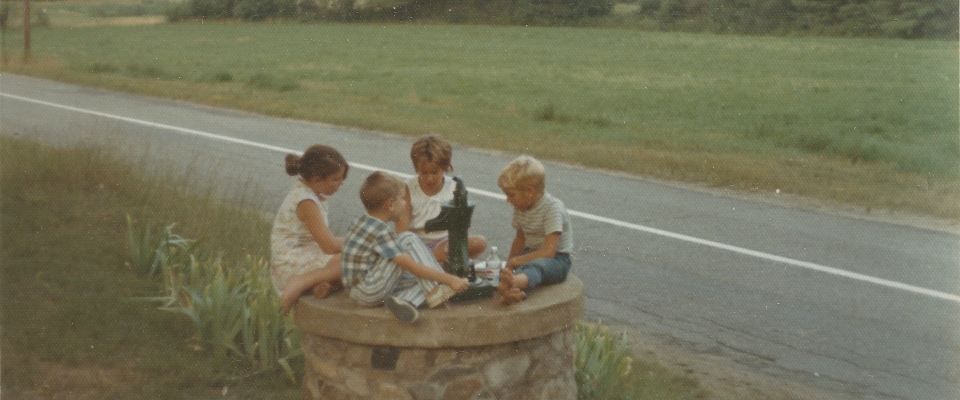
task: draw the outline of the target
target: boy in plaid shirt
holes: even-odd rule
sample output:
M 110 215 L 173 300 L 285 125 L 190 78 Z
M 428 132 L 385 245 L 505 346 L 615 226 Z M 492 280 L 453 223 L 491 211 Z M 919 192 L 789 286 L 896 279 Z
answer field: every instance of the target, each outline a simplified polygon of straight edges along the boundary
M 465 291 L 468 287 L 467 280 L 445 272 L 437 262 L 432 253 L 416 235 L 406 230 L 410 214 L 409 194 L 406 184 L 395 176 L 378 171 L 367 177 L 360 190 L 360 198 L 367 212 L 354 222 L 345 238 L 342 255 L 342 281 L 351 298 L 364 306 L 377 306 L 384 304 L 400 321 L 413 322 L 418 318 L 417 308 L 427 303 L 431 308 L 441 304 L 455 294 Z M 396 229 L 392 228 L 387 222 L 395 222 Z

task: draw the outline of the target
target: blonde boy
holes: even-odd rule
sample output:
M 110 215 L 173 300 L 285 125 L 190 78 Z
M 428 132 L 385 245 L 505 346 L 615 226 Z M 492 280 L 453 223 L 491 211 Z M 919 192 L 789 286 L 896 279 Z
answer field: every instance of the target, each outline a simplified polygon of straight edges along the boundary
M 512 244 L 508 260 L 500 275 L 500 284 L 498 288 L 502 304 L 509 305 L 523 300 L 529 292 L 540 285 L 559 283 L 565 280 L 571 266 L 571 256 L 573 245 L 570 218 L 562 202 L 545 191 L 545 169 L 539 161 L 529 156 L 520 156 L 505 167 L 498 178 L 498 184 L 506 195 L 508 201 L 514 208 L 512 224 L 517 233 Z
M 453 199 L 456 182 L 444 174 L 453 171 L 452 162 L 452 147 L 448 141 L 436 135 L 429 135 L 419 138 L 412 146 L 410 155 L 416 175 L 407 181 L 410 195 L 411 213 L 409 226 L 411 231 L 421 238 L 441 265 L 448 257 L 448 231 L 425 232 L 424 228 L 427 221 L 438 216 L 444 203 Z M 483 236 L 470 235 L 467 241 L 469 258 L 477 258 L 487 247 L 487 240 Z
M 383 303 L 400 321 L 413 322 L 418 318 L 417 308 L 426 303 L 431 307 L 436 307 L 454 294 L 465 291 L 468 286 L 467 280 L 444 272 L 431 253 L 417 236 L 410 232 L 403 232 L 398 235 L 388 222 L 393 222 L 400 227 L 405 226 L 405 220 L 409 215 L 406 186 L 400 179 L 392 175 L 378 171 L 368 176 L 360 189 L 360 198 L 367 212 L 355 221 L 345 238 L 342 255 L 342 277 L 344 286 L 349 292 L 349 296 L 364 306 L 377 306 Z

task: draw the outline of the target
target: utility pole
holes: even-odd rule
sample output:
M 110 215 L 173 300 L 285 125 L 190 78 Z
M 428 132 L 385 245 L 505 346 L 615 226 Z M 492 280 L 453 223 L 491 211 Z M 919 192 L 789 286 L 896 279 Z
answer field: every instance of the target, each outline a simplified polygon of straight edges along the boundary
M 6 32 L 8 19 L 10 12 L 10 8 L 8 3 L 0 3 L 0 62 L 6 67 L 7 59 L 6 36 Z
M 24 0 L 24 8 L 23 13 L 24 19 L 23 23 L 24 27 L 24 55 L 23 53 L 24 62 L 29 62 L 30 60 L 30 0 Z

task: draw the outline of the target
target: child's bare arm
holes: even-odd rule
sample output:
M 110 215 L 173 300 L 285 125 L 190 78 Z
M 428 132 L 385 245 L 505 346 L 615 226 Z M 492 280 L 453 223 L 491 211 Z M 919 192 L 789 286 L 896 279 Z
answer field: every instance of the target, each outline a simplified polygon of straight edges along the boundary
M 395 222 L 395 232 L 398 234 L 409 230 L 410 221 L 412 218 L 412 206 L 410 193 L 409 186 L 404 185 L 404 192 L 405 206 L 400 218 Z
M 541 248 L 521 256 L 514 255 L 512 248 L 511 251 L 511 256 L 508 260 L 506 267 L 511 269 L 516 266 L 522 265 L 533 260 L 541 258 L 551 258 L 555 257 L 561 232 L 553 232 L 545 237 L 544 244 Z M 518 236 L 523 234 L 519 231 L 518 231 Z M 522 249 L 521 250 L 516 253 L 517 255 Z
M 342 252 L 343 238 L 336 238 L 324 222 L 320 209 L 314 201 L 304 200 L 297 205 L 296 212 L 297 217 L 305 224 L 308 230 L 323 252 L 327 254 L 338 254 Z
M 522 230 L 518 229 L 516 232 L 516 234 L 511 246 L 510 252 L 508 256 L 508 260 L 518 256 L 525 248 L 525 236 Z
M 403 269 L 422 279 L 429 280 L 444 284 L 454 289 L 457 293 L 461 293 L 467 289 L 469 285 L 468 281 L 464 278 L 430 268 L 422 264 L 418 263 L 408 254 L 404 253 L 391 259 Z

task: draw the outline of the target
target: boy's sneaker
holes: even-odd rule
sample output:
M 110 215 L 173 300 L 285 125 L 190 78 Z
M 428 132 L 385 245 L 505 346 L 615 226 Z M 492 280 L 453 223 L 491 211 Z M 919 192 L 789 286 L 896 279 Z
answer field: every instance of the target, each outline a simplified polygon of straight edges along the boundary
M 427 303 L 429 308 L 434 308 L 442 304 L 456 294 L 454 290 L 448 286 L 444 284 L 438 284 L 426 297 Z
M 399 321 L 411 323 L 417 320 L 418 316 L 418 310 L 410 302 L 400 299 L 394 296 L 392 296 L 385 300 L 385 305 Z

